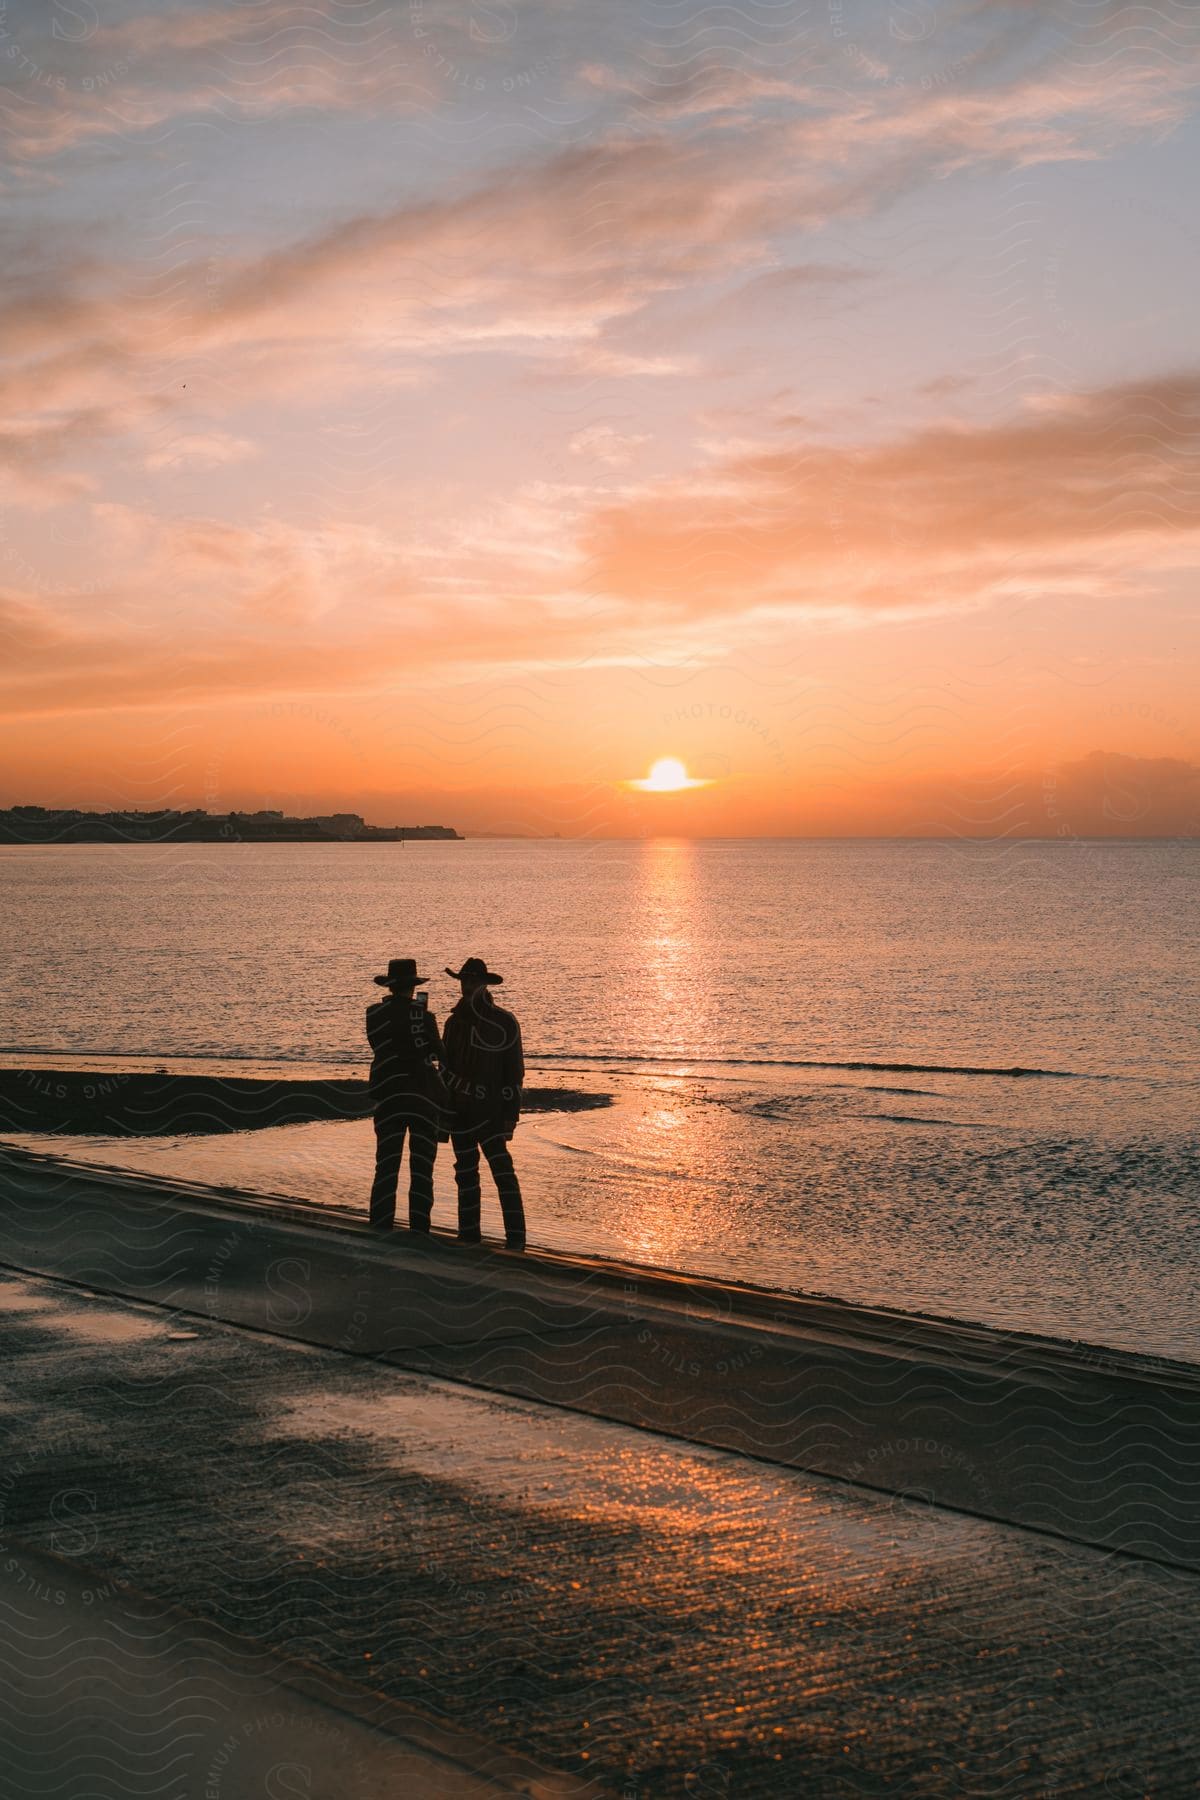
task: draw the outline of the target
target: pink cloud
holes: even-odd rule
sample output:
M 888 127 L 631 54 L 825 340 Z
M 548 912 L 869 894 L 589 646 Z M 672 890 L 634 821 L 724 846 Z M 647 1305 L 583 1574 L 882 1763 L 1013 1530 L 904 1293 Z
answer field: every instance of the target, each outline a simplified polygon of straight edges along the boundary
M 179 119 L 212 113 L 226 119 L 263 119 L 303 111 L 403 114 L 428 110 L 438 100 L 438 79 L 410 31 L 395 28 L 385 13 L 298 8 L 285 0 L 249 5 L 158 7 L 119 22 L 100 18 L 95 29 L 79 37 L 54 34 L 51 8 L 34 7 L 8 30 L 5 104 L 0 110 L 0 133 L 15 159 L 48 159 L 95 140 L 159 131 Z
M 591 485 L 535 484 L 479 510 L 432 518 L 421 533 L 338 519 L 302 525 L 265 513 L 250 525 L 219 518 L 164 518 L 108 501 L 93 504 L 87 568 L 104 573 L 104 619 L 12 594 L 19 624 L 2 690 L 13 711 L 93 705 L 102 673 L 109 703 L 144 705 L 227 693 L 369 686 L 396 668 L 494 671 L 701 662 L 770 640 L 807 618 L 855 623 L 978 610 L 1020 594 L 1127 595 L 1144 587 L 1144 570 L 1194 565 L 1200 558 L 1200 377 L 1185 373 L 1095 393 L 996 425 L 926 430 L 883 443 L 832 450 L 795 436 L 782 447 L 717 458 L 687 478 L 652 484 L 597 508 Z M 583 435 L 580 456 L 633 454 L 617 435 Z
M 779 601 L 831 612 L 975 604 L 995 581 L 1077 567 L 1080 558 L 1142 566 L 1176 555 L 1180 542 L 1200 530 L 1200 376 L 1186 372 L 1072 397 L 1069 403 L 995 425 L 925 430 L 889 443 L 837 449 L 798 437 L 769 452 L 736 456 L 597 512 L 584 531 L 592 585 L 599 592 L 675 605 L 681 611 Z

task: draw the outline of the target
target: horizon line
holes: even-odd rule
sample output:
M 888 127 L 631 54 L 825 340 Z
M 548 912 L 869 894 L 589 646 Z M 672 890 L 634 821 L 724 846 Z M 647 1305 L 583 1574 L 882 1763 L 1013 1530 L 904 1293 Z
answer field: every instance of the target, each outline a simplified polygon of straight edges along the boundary
M 1067 836 L 1046 834 L 872 833 L 810 833 L 692 834 L 674 832 L 568 834 L 486 830 L 474 831 L 442 826 L 457 831 L 457 837 L 407 840 L 434 844 L 476 841 L 535 843 L 629 843 L 652 842 L 727 843 L 792 843 L 877 844 L 900 843 L 1041 844 L 1066 848 L 1082 844 L 1155 844 L 1200 845 L 1200 833 L 1097 834 L 1084 832 Z M 236 849 L 262 848 L 352 846 L 359 840 L 330 838 L 327 845 L 314 840 L 282 839 L 273 845 L 272 840 L 205 840 L 170 839 L 54 840 L 26 842 L 0 839 L 0 850 L 119 848 L 181 848 L 226 847 Z M 417 830 L 421 827 L 367 826 L 371 830 Z

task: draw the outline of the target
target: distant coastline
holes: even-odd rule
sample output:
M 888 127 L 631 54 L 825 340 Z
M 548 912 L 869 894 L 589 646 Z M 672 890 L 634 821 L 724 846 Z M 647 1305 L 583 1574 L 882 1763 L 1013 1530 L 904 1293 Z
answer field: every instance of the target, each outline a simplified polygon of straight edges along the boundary
M 445 825 L 370 826 L 360 815 L 345 813 L 299 818 L 275 811 L 209 813 L 205 809 L 93 812 L 77 809 L 55 809 L 29 805 L 0 809 L 0 843 L 25 845 L 108 842 L 133 843 L 236 842 L 388 842 L 412 840 L 461 840 L 462 833 Z

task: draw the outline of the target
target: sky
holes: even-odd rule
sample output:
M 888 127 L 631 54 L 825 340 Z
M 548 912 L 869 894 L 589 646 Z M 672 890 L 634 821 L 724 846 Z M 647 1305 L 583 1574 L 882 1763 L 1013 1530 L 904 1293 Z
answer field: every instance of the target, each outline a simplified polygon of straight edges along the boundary
M 1193 1 L 981 0 L 407 0 L 0 0 L 0 135 L 4 138 L 0 332 L 0 804 L 357 810 L 374 823 L 450 823 L 467 832 L 1002 836 L 1199 835 L 1200 356 L 1194 320 L 1200 256 L 1200 13 Z M 663 756 L 682 759 L 699 784 L 671 794 L 630 785 Z

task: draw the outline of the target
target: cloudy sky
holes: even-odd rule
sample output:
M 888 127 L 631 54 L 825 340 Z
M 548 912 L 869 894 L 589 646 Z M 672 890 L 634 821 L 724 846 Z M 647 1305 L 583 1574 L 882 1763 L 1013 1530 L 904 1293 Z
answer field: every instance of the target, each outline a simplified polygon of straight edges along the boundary
M 1200 740 L 1194 694 L 1200 631 L 1200 357 L 1195 322 L 1200 256 L 1200 10 L 1193 1 L 977 0 L 316 0 L 0 0 L 0 131 L 5 139 L 0 459 L 3 802 L 352 808 L 375 820 L 532 832 L 1200 832 Z M 679 756 L 710 785 L 667 797 L 621 786 L 661 755 Z

